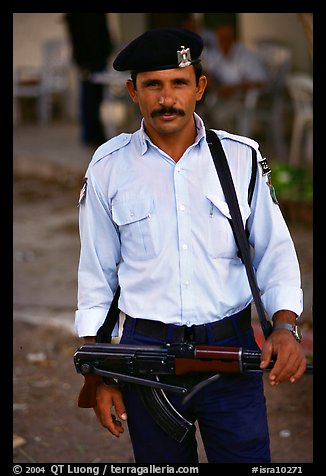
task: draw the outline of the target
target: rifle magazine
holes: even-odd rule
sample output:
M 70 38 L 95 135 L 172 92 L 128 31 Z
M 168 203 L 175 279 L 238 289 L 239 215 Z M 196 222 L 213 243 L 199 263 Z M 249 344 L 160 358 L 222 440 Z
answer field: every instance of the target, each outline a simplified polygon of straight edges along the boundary
M 181 443 L 189 431 L 194 425 L 194 424 L 182 416 L 173 406 L 162 389 L 153 388 L 141 386 L 138 386 L 138 390 L 142 398 L 144 404 L 146 408 L 158 425 L 170 436 L 177 441 Z

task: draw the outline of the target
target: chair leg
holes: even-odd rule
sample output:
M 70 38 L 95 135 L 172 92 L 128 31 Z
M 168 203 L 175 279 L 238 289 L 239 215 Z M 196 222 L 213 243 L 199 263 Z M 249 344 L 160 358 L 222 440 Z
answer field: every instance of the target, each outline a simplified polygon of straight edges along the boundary
M 47 125 L 50 121 L 51 105 L 50 96 L 47 94 L 42 94 L 39 99 L 39 115 L 40 123 L 43 125 Z
M 239 134 L 245 136 L 250 137 L 253 132 L 254 113 L 255 113 L 257 102 L 259 96 L 259 92 L 255 89 L 251 89 L 246 92 L 243 103 L 243 108 L 239 110 L 237 124 Z
M 290 147 L 289 162 L 292 165 L 297 165 L 300 163 L 301 153 L 301 141 L 303 134 L 305 122 L 299 117 L 295 117 L 293 125 L 291 143 Z
M 305 159 L 308 163 L 312 164 L 313 158 L 313 127 L 311 123 L 308 123 L 307 126 L 306 138 L 305 143 Z
M 271 126 L 272 130 L 272 136 L 275 148 L 275 153 L 277 158 L 281 160 L 285 159 L 286 153 L 285 143 L 284 138 L 284 134 L 283 111 L 283 100 L 279 99 L 274 103 L 272 113 L 272 122 Z

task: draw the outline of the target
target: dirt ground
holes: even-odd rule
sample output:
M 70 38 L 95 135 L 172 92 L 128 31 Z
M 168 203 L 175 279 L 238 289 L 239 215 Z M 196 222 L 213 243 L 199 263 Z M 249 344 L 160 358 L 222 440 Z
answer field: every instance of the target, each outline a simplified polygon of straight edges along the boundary
M 127 429 L 120 439 L 113 438 L 98 422 L 92 410 L 77 408 L 77 397 L 83 381 L 82 377 L 76 373 L 73 364 L 73 352 L 82 343 L 73 333 L 73 321 L 76 302 L 76 276 L 79 247 L 77 221 L 77 204 L 81 177 L 63 176 L 57 181 L 15 176 L 14 188 L 14 257 L 13 388 L 13 423 L 14 441 L 13 462 L 18 463 L 91 463 L 104 462 L 133 463 L 133 457 Z M 273 388 L 266 382 L 265 386 L 270 426 L 272 461 L 276 463 L 313 463 L 313 376 L 307 374 L 295 384 L 285 383 Z M 311 259 L 311 230 L 293 226 L 304 275 L 303 280 L 304 287 L 312 280 Z M 304 323 L 308 330 L 312 324 L 310 318 L 311 290 L 308 291 Z M 206 462 L 205 455 L 199 438 L 200 462 Z

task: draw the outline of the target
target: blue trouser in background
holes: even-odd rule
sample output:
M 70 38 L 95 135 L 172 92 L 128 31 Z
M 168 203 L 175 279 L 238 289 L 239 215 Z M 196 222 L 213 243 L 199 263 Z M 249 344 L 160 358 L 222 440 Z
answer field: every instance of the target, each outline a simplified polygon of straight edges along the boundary
M 104 143 L 107 139 L 101 117 L 101 106 L 104 95 L 104 85 L 95 83 L 88 79 L 80 79 L 79 115 L 81 131 L 81 141 L 85 144 L 96 146 L 96 147 Z
M 183 406 L 182 402 L 183 396 L 169 392 L 165 392 L 173 406 L 187 419 L 198 423 L 208 462 L 213 463 L 270 463 L 269 438 L 265 398 L 263 389 L 262 372 L 249 372 L 246 374 L 224 375 L 200 390 Z M 181 443 L 170 437 L 154 420 L 145 408 L 136 386 L 128 384 L 122 386 L 128 417 L 128 426 L 136 463 L 179 464 L 198 464 L 197 444 L 195 434 L 195 424 Z M 254 337 L 252 327 L 244 333 L 240 332 L 236 319 L 233 319 L 235 336 L 224 340 L 214 340 L 208 326 L 207 345 L 230 346 L 242 347 L 246 349 L 259 349 Z M 134 326 L 129 324 L 124 328 L 121 344 L 163 344 L 161 340 L 147 337 L 135 331 Z M 194 379 L 193 376 L 173 378 L 173 384 L 193 384 L 203 379 L 203 373 Z

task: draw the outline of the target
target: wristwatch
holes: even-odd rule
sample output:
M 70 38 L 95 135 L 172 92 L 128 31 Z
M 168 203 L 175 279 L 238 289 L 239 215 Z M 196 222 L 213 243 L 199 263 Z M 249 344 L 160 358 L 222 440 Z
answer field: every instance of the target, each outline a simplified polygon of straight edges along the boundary
M 301 330 L 298 326 L 294 324 L 282 323 L 277 323 L 273 325 L 273 330 L 281 329 L 285 329 L 290 331 L 298 342 L 300 343 L 302 339 L 302 335 Z

